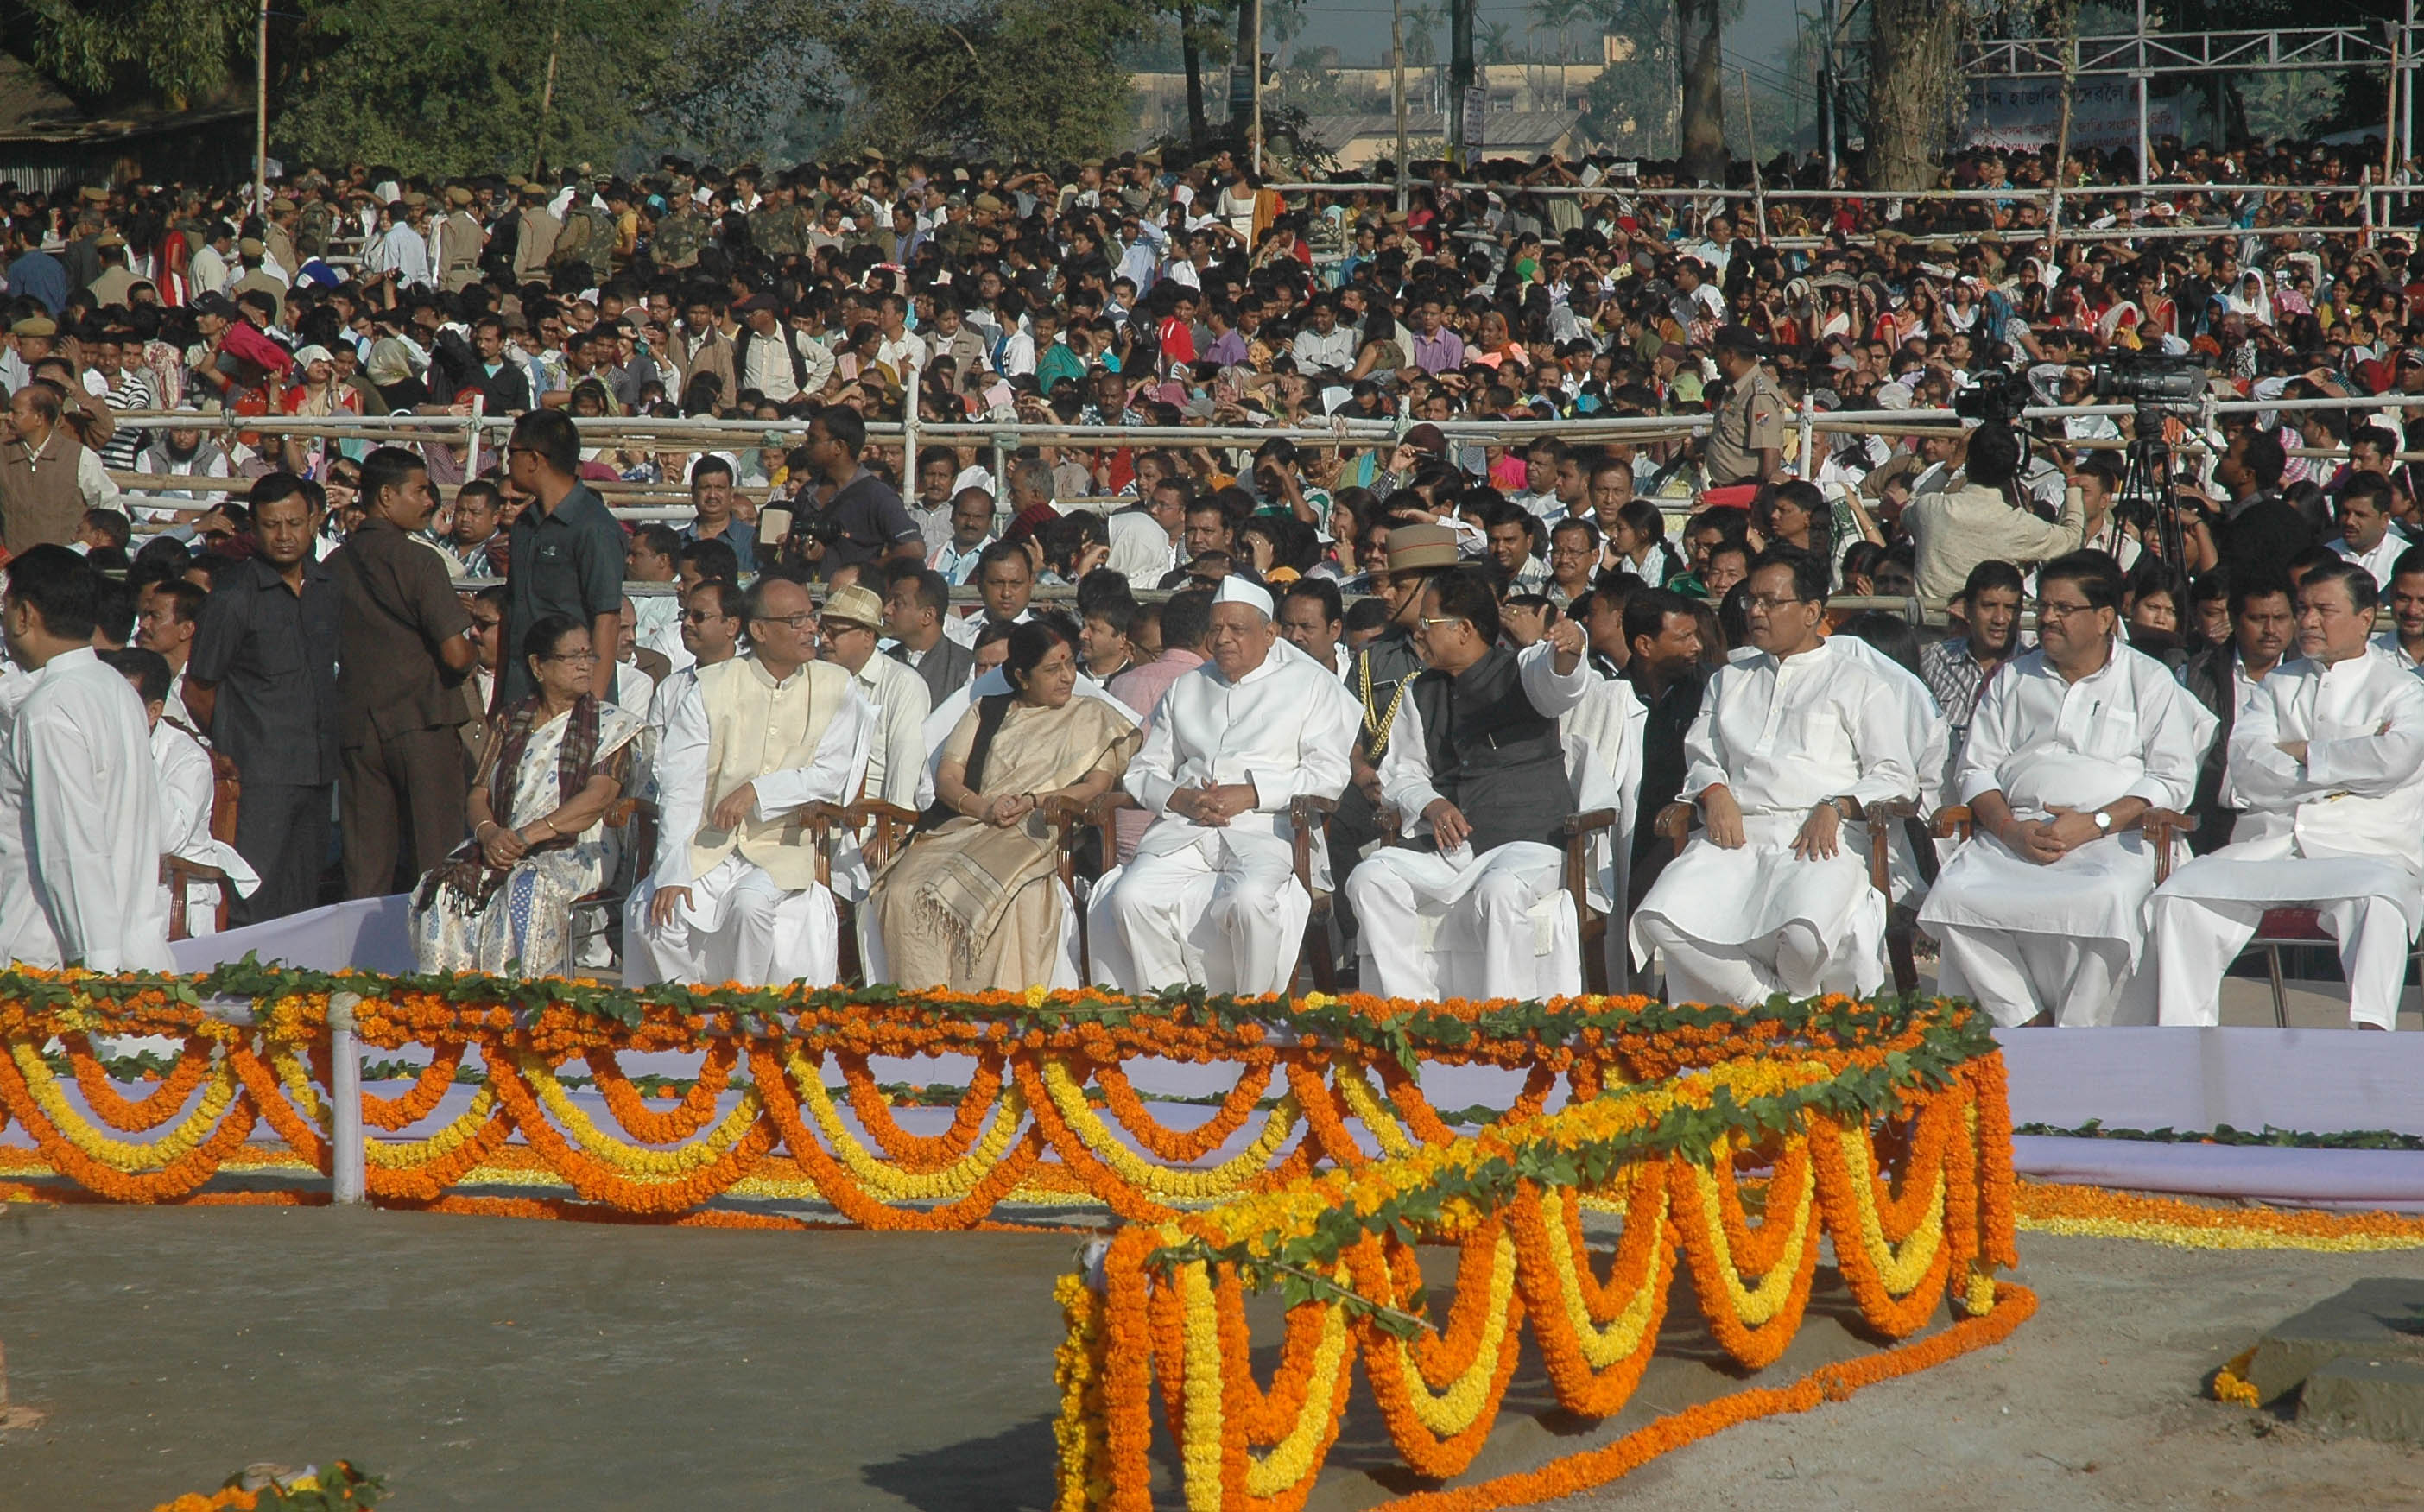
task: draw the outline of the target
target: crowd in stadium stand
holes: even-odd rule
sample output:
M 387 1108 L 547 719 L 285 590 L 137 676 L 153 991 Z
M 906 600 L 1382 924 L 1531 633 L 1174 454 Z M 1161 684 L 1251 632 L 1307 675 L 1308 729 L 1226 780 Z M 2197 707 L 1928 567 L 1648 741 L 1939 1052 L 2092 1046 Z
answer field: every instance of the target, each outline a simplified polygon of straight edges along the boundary
M 0 508 L 10 581 L 0 758 L 0 932 L 29 963 L 165 966 L 169 938 L 406 892 L 416 949 L 433 970 L 622 972 L 624 979 L 1284 991 L 1312 972 L 1398 996 L 1544 996 L 1627 981 L 1699 1001 L 1878 989 L 1932 941 L 1940 980 L 2012 1024 L 2214 1023 L 2220 975 L 2279 906 L 2304 905 L 2343 956 L 2353 1024 L 2390 1027 L 2424 907 L 2424 558 L 2411 425 L 2424 425 L 2424 260 L 2399 194 L 2360 195 L 2368 148 L 2165 149 L 2145 184 L 2126 156 L 2075 155 L 2054 206 L 2050 153 L 1965 152 L 1944 178 L 1967 198 L 1687 194 L 1658 166 L 1553 160 L 1422 173 L 1409 190 L 1270 183 L 1232 154 L 1033 165 L 863 157 L 780 169 L 663 161 L 648 174 L 413 178 L 360 163 L 246 185 L 0 185 L 8 209 Z M 1762 190 L 1814 182 L 1783 162 Z

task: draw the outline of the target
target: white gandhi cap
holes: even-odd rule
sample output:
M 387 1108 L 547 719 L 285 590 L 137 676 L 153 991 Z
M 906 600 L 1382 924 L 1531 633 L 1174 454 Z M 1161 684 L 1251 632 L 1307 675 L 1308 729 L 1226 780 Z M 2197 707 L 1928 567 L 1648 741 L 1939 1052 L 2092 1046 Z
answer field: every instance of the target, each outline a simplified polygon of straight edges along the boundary
M 1267 620 L 1275 618 L 1275 603 L 1269 592 L 1264 587 L 1233 573 L 1222 580 L 1215 596 L 1215 603 L 1243 603 L 1255 608 Z

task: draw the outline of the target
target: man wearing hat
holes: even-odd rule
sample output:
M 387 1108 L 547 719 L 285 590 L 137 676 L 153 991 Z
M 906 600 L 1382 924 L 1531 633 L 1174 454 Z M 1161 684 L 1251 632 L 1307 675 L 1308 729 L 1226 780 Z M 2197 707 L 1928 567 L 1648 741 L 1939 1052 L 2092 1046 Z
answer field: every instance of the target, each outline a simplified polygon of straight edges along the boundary
M 284 275 L 268 266 L 266 244 L 259 239 L 247 237 L 239 241 L 239 258 L 243 272 L 228 291 L 231 298 L 249 293 L 259 293 L 273 303 L 272 326 L 283 326 L 284 299 L 289 285 Z
M 931 798 L 923 727 L 932 709 L 932 694 L 919 672 L 878 650 L 885 632 L 883 601 L 874 590 L 853 582 L 831 592 L 821 611 L 821 658 L 849 672 L 854 689 L 873 712 L 861 799 L 885 802 L 912 814 L 921 812 Z M 837 891 L 853 899 L 864 897 L 869 875 L 859 851 L 859 837 L 842 836 L 833 873 Z
M 545 185 L 526 183 L 520 188 L 521 206 L 518 223 L 518 228 L 510 271 L 513 281 L 517 286 L 533 281 L 549 283 L 549 262 L 563 223 L 547 210 L 549 193 Z
M 1498 606 L 1489 580 L 1479 568 L 1460 568 L 1434 578 L 1421 592 L 1414 637 L 1426 668 L 1410 681 L 1379 773 L 1385 803 L 1396 812 L 1409 844 L 1378 850 L 1354 869 L 1345 887 L 1359 917 L 1363 990 L 1393 997 L 1544 998 L 1581 992 L 1580 956 L 1571 903 L 1562 903 L 1551 949 L 1537 948 L 1531 913 L 1562 885 L 1565 856 L 1562 826 L 1578 809 L 1558 718 L 1580 707 L 1597 684 L 1581 625 L 1560 617 L 1542 640 L 1519 654 L 1501 642 Z
M 1378 810 L 1383 791 L 1377 772 L 1389 748 L 1395 717 L 1410 680 L 1424 669 L 1412 638 L 1426 587 L 1436 574 L 1458 565 L 1457 533 L 1443 525 L 1399 525 L 1389 533 L 1386 576 L 1378 586 L 1391 612 L 1385 629 L 1353 659 L 1345 686 L 1359 702 L 1360 726 L 1351 756 L 1352 781 L 1341 797 L 1331 828 L 1348 855 L 1357 855 L 1380 836 Z
M 479 280 L 481 256 L 486 245 L 487 233 L 471 212 L 473 197 L 469 186 L 454 183 L 445 191 L 448 212 L 439 225 L 437 263 L 440 289 L 451 296 Z
M 1762 483 L 1779 475 L 1787 419 L 1794 407 L 1760 363 L 1761 344 L 1747 326 L 1730 325 L 1718 327 L 1714 340 L 1716 365 L 1731 388 L 1704 443 L 1703 457 L 1711 487 Z
M 95 250 L 101 265 L 100 271 L 86 287 L 102 309 L 131 305 L 131 291 L 141 281 L 128 267 L 125 238 L 117 229 L 104 230 L 95 242 Z
M 1279 639 L 1268 591 L 1234 575 L 1223 581 L 1212 608 L 1207 664 L 1174 680 L 1154 713 L 1151 728 L 1123 784 L 1154 818 L 1128 864 L 1105 876 L 1092 902 L 1091 941 L 1097 982 L 1137 992 L 1190 983 L 1241 995 L 1284 993 L 1289 986 L 1312 902 L 1294 876 L 1290 802 L 1299 795 L 1335 799 L 1348 784 L 1358 708 L 1333 674 Z

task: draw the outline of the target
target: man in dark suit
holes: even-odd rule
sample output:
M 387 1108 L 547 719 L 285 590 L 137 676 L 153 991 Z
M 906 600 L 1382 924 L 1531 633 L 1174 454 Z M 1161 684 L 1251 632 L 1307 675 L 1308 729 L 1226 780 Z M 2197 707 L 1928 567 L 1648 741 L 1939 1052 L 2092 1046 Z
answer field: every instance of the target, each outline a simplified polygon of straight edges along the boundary
M 896 642 L 888 654 L 917 671 L 937 707 L 968 682 L 974 664 L 974 651 L 952 639 L 944 629 L 949 606 L 949 587 L 939 573 L 917 564 L 902 564 L 890 571 L 884 605 L 885 629 Z
M 2221 795 L 2230 738 L 2237 711 L 2257 684 L 2278 664 L 2296 635 L 2293 597 L 2288 580 L 2277 573 L 2264 572 L 2231 581 L 2228 603 L 2232 633 L 2229 641 L 2206 650 L 2186 663 L 2179 676 L 2184 686 L 2220 722 L 2214 740 L 2206 754 L 2191 810 L 2198 824 L 2190 840 L 2192 851 L 2202 856 L 2228 843 L 2238 813 L 2222 805 Z

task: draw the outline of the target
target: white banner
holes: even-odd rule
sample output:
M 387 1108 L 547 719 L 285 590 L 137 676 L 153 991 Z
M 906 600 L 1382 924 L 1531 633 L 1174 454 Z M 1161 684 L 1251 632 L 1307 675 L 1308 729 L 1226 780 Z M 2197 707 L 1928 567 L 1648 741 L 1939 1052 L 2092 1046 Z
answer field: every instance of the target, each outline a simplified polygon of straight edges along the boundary
M 1974 146 L 2032 150 L 2056 141 L 2060 127 L 2062 86 L 2059 79 L 1973 80 L 1969 92 L 1969 142 Z M 2135 152 L 2138 142 L 2136 82 L 2125 77 L 2099 75 L 2074 81 L 2070 145 L 2074 148 L 2122 149 Z M 2176 100 L 2149 99 L 2147 131 L 2150 138 L 2180 134 L 2180 116 Z

